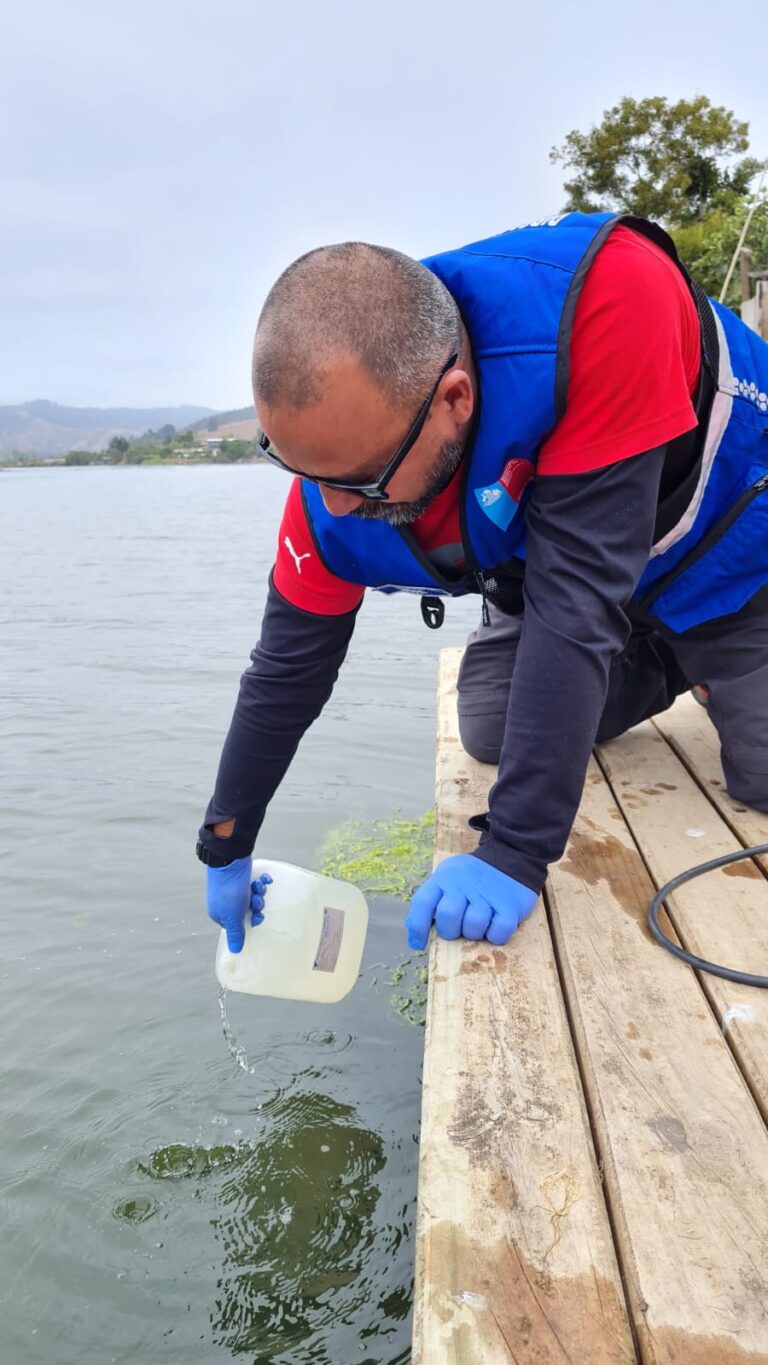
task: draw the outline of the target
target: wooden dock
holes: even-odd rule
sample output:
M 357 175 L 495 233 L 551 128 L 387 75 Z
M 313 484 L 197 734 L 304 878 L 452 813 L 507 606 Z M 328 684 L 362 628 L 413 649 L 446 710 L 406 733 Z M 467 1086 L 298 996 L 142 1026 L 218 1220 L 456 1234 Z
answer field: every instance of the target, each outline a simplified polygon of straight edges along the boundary
M 687 867 L 726 852 L 768 841 L 768 818 L 734 803 L 724 791 L 716 734 L 704 710 L 686 696 L 671 711 L 605 746 L 591 765 L 578 818 L 565 857 L 551 870 L 543 902 L 505 948 L 432 938 L 420 1157 L 413 1365 L 671 1365 L 740 1365 L 768 1359 L 768 992 L 697 974 L 654 942 L 644 923 L 655 889 Z M 670 899 L 664 928 L 700 956 L 748 971 L 768 972 L 768 867 L 746 860 L 681 887 Z M 438 734 L 436 859 L 474 847 L 467 816 L 484 809 L 494 771 L 467 758 L 458 741 L 454 684 L 461 651 L 448 649 L 441 658 Z

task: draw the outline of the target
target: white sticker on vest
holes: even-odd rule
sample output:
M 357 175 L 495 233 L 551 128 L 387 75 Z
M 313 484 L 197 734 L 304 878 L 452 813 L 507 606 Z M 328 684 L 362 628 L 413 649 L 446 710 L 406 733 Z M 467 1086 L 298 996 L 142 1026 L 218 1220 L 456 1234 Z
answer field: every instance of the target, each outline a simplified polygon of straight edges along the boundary
M 343 910 L 325 907 L 323 913 L 323 920 L 320 937 L 313 965 L 313 971 L 331 972 L 335 969 L 341 947 L 345 914 Z

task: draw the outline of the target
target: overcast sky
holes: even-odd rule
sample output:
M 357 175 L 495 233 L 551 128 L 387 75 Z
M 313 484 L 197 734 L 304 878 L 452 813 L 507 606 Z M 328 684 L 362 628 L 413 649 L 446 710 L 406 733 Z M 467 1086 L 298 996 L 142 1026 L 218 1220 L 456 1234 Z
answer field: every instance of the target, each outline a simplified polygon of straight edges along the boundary
M 357 0 L 349 4 L 246 0 L 29 0 L 3 9 L 0 64 L 0 290 L 3 345 L 0 404 L 42 397 L 79 405 L 200 403 L 222 408 L 249 403 L 249 349 L 260 304 L 277 272 L 304 250 L 321 243 L 358 238 L 390 244 L 419 257 L 558 210 L 563 176 L 548 160 L 549 148 L 574 127 L 586 129 L 624 94 L 676 98 L 701 93 L 750 121 L 753 153 L 768 156 L 768 107 L 764 0 L 725 7 L 713 0 L 609 0 L 548 0 L 524 5 L 473 0 Z

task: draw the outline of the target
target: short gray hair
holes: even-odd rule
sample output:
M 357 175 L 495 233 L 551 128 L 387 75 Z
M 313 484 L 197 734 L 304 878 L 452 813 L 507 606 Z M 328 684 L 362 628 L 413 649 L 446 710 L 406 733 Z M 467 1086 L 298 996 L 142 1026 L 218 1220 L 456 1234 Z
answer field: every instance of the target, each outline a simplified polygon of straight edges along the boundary
M 460 313 L 453 296 L 438 277 L 417 261 L 393 249 L 355 241 L 318 248 L 299 258 L 280 275 L 265 301 L 257 327 L 253 358 L 254 395 L 270 407 L 302 408 L 320 400 L 328 363 L 352 356 L 394 403 L 411 404 L 428 391 L 452 351 L 462 351 Z

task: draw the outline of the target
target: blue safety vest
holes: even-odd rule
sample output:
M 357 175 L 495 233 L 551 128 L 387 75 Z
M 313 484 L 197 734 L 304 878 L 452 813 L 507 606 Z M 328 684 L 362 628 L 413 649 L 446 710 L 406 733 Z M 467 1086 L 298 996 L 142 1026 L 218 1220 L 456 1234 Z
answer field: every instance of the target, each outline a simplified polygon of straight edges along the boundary
M 586 272 L 613 228 L 620 222 L 652 238 L 677 261 L 674 245 L 663 231 L 647 221 L 624 215 L 571 213 L 509 231 L 489 239 L 426 259 L 423 263 L 442 280 L 458 304 L 471 341 L 481 400 L 472 443 L 464 462 L 460 515 L 467 570 L 460 582 L 448 583 L 420 550 L 408 528 L 327 513 L 317 485 L 303 481 L 303 500 L 318 551 L 330 570 L 347 581 L 385 591 L 413 591 L 431 596 L 481 591 L 491 596 L 503 566 L 525 558 L 526 508 L 540 446 L 564 414 L 567 397 L 571 332 L 575 310 Z M 735 316 L 693 287 L 697 300 L 713 393 L 697 435 L 697 459 L 685 504 L 671 529 L 655 544 L 634 598 L 676 633 L 740 609 L 768 580 L 768 346 Z

